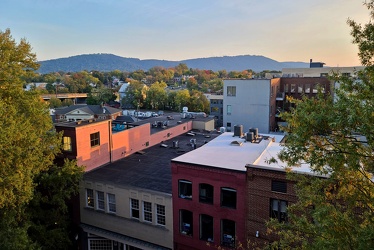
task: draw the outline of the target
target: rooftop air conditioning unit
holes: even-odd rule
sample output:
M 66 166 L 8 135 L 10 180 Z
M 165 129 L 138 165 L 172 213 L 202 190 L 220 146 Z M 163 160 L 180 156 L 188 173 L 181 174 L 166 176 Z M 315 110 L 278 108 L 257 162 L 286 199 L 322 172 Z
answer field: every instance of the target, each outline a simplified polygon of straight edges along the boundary
M 243 125 L 235 125 L 234 128 L 234 136 L 238 136 L 241 137 L 243 133 Z

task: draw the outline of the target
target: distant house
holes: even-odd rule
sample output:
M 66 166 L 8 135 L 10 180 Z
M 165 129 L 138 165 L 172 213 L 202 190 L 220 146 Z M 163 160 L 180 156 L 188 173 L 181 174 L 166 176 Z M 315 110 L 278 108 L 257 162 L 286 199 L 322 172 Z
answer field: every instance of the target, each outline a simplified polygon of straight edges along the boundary
M 30 83 L 26 85 L 25 90 L 28 91 L 32 89 L 33 88 L 42 89 L 46 89 L 46 87 L 47 83 L 43 82 L 39 82 L 41 83 Z
M 123 110 L 107 106 L 95 105 L 77 104 L 79 105 L 74 105 L 67 107 L 55 110 L 55 122 L 68 121 L 75 121 L 95 119 L 104 120 L 109 119 L 114 120 L 118 116 L 122 115 L 122 111 Z

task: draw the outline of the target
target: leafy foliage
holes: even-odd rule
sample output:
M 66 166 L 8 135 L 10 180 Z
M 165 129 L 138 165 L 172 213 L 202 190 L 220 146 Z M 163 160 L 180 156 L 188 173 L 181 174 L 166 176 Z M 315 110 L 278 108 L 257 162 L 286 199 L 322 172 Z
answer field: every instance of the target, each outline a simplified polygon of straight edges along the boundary
M 372 64 L 373 50 L 372 51 L 374 25 L 370 23 L 363 27 L 349 19 L 348 24 L 352 27 L 353 42 L 359 45 L 361 62 L 367 67 L 363 71 L 357 72 L 358 78 L 350 78 L 341 76 L 339 72 L 335 72 L 332 81 L 336 82 L 339 87 L 335 89 L 335 97 L 324 99 L 321 91 L 317 98 L 297 100 L 289 100 L 295 103 L 295 108 L 281 116 L 289 123 L 285 129 L 288 133 L 285 149 L 279 154 L 280 158 L 290 166 L 308 164 L 317 177 L 307 177 L 294 174 L 290 174 L 290 179 L 296 181 L 297 202 L 288 207 L 289 222 L 285 224 L 280 224 L 274 220 L 269 223 L 269 227 L 280 238 L 270 246 L 274 248 L 291 249 L 372 249 L 374 245 L 374 184 L 373 179 L 374 159 L 374 68 Z M 368 8 L 373 11 L 373 1 L 369 1 Z
M 59 206 L 74 193 L 82 173 L 82 169 L 77 167 L 74 162 L 65 162 L 65 166 L 54 166 L 54 158 L 60 151 L 62 139 L 60 135 L 54 132 L 48 109 L 48 104 L 42 101 L 39 93 L 33 90 L 29 91 L 23 91 L 24 79 L 32 76 L 38 67 L 35 54 L 31 53 L 31 47 L 23 38 L 18 45 L 10 35 L 10 29 L 0 33 L 0 125 L 2 129 L 0 136 L 0 243 L 0 249 L 33 249 L 37 247 L 44 247 L 45 242 L 43 238 L 47 239 L 48 227 L 46 223 L 40 223 L 40 227 L 44 227 L 44 233 L 40 233 L 33 237 L 30 230 L 36 226 L 33 218 L 38 218 L 33 207 L 38 207 L 40 218 L 49 213 L 54 213 L 55 217 L 66 216 L 66 210 L 61 210 L 62 206 L 58 208 L 44 207 L 38 196 L 38 192 L 47 191 L 51 193 L 49 202 L 58 200 Z M 69 240 L 66 239 L 67 232 L 64 227 L 58 227 L 56 238 L 66 238 L 58 242 L 62 246 L 66 246 Z M 43 181 L 52 174 L 56 177 L 53 183 Z M 67 183 L 69 188 L 55 185 Z

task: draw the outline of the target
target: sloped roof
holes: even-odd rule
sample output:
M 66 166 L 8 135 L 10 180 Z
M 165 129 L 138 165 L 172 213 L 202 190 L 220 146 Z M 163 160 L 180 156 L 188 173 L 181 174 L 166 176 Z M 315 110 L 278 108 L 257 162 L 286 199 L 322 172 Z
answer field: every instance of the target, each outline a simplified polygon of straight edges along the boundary
M 66 114 L 78 109 L 86 113 L 94 115 L 104 114 L 104 110 L 105 110 L 105 114 L 112 114 L 120 112 L 122 112 L 122 110 L 108 106 L 94 105 L 80 104 L 76 104 L 78 105 L 71 105 L 71 106 L 59 109 L 56 109 L 55 114 L 59 115 Z

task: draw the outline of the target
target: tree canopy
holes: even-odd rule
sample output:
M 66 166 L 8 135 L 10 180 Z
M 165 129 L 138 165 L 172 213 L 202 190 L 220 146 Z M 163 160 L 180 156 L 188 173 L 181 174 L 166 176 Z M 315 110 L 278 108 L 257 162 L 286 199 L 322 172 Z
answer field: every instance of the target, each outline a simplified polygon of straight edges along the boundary
M 346 77 L 335 71 L 331 79 L 336 85 L 334 97 L 324 98 L 322 93 L 316 98 L 297 100 L 289 100 L 296 104 L 292 112 L 281 114 L 288 124 L 284 129 L 288 134 L 284 149 L 278 156 L 290 166 L 296 166 L 302 164 L 308 164 L 315 175 L 320 177 L 301 176 L 297 174 L 289 174 L 290 179 L 296 182 L 296 190 L 298 201 L 288 207 L 288 223 L 270 222 L 269 228 L 275 231 L 279 239 L 270 246 L 274 248 L 291 249 L 374 249 L 374 184 L 373 180 L 374 160 L 374 70 L 373 62 L 374 24 L 369 22 L 364 27 L 352 20 L 347 21 L 352 29 L 353 43 L 358 44 L 361 63 L 366 66 L 364 70 L 357 72 L 357 77 Z M 371 18 L 374 18 L 374 1 L 365 4 L 371 12 Z
M 55 224 L 53 228 L 59 228 L 55 238 L 47 238 L 45 233 L 50 232 L 48 225 L 41 222 L 47 211 L 54 214 L 53 219 L 59 221 L 58 217 L 63 218 L 66 226 L 67 206 L 58 207 L 67 199 L 78 190 L 79 179 L 82 173 L 82 168 L 76 166 L 74 162 L 66 161 L 63 166 L 56 166 L 54 162 L 55 156 L 60 153 L 61 145 L 61 135 L 55 133 L 48 109 L 48 104 L 42 101 L 40 94 L 35 90 L 27 91 L 23 90 L 24 79 L 31 77 L 39 66 L 36 62 L 36 55 L 32 53 L 30 44 L 23 39 L 18 43 L 12 38 L 9 28 L 0 34 L 0 125 L 2 129 L 0 135 L 0 249 L 23 249 L 44 248 L 47 239 L 51 243 L 62 248 L 68 248 L 69 242 L 67 235 L 67 227 L 61 224 Z M 30 233 L 39 226 L 44 227 L 38 234 Z M 53 203 L 54 206 L 43 207 L 42 203 Z M 57 188 L 57 182 L 63 185 Z M 53 177 L 54 181 L 49 180 Z M 49 194 L 45 195 L 46 190 Z

